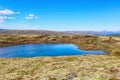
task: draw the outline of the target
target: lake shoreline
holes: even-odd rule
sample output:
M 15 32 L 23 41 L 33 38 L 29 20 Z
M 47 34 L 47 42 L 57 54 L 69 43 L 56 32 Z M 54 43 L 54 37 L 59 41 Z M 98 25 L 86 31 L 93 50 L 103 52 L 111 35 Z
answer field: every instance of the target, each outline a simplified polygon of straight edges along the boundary
M 40 34 L 30 34 L 32 35 L 28 34 L 22 35 L 23 34 L 19 35 L 10 35 L 0 34 L 0 47 L 10 46 L 14 45 L 27 44 L 33 44 L 48 43 L 57 43 L 74 44 L 80 47 L 79 48 L 79 49 L 86 50 L 103 50 L 109 55 L 119 55 L 120 52 L 119 47 L 113 46 L 113 44 L 111 43 L 115 42 L 114 37 L 111 39 L 112 38 L 108 36 L 104 37 L 95 36 L 89 35 L 79 36 L 81 35 L 56 35 Z
M 0 42 L 0 47 L 3 47 L 15 45 L 28 44 L 33 44 L 48 43 L 63 43 L 68 44 L 66 43 L 70 44 L 74 44 L 80 47 L 79 48 L 79 49 L 86 50 L 101 50 L 99 47 L 99 45 L 96 45 L 97 37 L 95 36 L 89 36 L 91 35 L 85 36 L 74 35 L 70 35 L 64 36 L 66 35 L 62 36 L 50 35 L 45 34 L 43 35 L 37 35 L 33 34 L 32 36 L 28 35 L 7 35 L 8 37 L 7 39 L 6 35 L 3 35 L 2 33 L 1 38 L 2 38 L 4 39 L 0 41 L 1 43 Z

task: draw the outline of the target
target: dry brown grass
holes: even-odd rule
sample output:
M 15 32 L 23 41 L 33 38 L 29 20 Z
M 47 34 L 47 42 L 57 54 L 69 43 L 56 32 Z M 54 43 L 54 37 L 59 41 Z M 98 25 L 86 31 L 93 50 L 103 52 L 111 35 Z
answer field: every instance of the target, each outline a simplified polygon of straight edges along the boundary
M 56 35 L 58 36 L 54 35 L 50 35 L 46 34 L 41 35 L 39 34 L 40 35 L 36 34 L 30 34 L 26 35 L 28 34 L 22 35 L 8 35 L 2 34 L 4 35 L 0 35 L 0 46 L 4 46 L 11 45 L 19 44 L 34 43 L 72 43 L 77 45 L 80 46 L 81 49 L 91 49 L 95 48 L 93 49 L 97 48 L 95 44 L 94 46 L 94 42 L 97 41 L 97 37 L 93 36 L 86 36 L 72 35 L 65 35 L 67 36 L 63 35 L 64 36 L 60 35 L 62 36 L 58 35 L 60 36 Z
M 0 80 L 119 80 L 120 78 L 119 73 L 120 75 L 120 58 L 115 56 L 99 55 L 88 55 L 84 56 L 72 56 L 66 57 L 68 56 L 62 57 L 48 57 L 30 58 L 22 58 L 4 59 L 0 59 Z

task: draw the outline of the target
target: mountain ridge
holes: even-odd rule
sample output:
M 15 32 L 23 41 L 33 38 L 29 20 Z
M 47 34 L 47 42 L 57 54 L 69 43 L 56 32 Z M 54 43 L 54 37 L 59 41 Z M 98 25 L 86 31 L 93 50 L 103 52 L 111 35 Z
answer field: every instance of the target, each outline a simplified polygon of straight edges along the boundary
M 107 36 L 120 34 L 120 32 L 118 31 L 66 31 L 66 32 L 79 35 L 90 35 L 103 36 Z
M 10 30 L 4 29 L 0 29 L 0 34 L 55 34 L 59 35 L 57 34 L 62 35 L 66 35 L 70 34 L 79 35 L 89 35 L 102 36 L 109 36 L 116 35 L 120 35 L 120 31 L 58 31 L 44 30 Z

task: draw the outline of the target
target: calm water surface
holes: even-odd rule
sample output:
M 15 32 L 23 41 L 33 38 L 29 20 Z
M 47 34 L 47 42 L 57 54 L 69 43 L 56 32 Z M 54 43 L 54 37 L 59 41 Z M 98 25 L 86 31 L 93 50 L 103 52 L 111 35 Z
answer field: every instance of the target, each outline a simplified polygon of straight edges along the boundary
M 30 57 L 45 56 L 61 56 L 76 55 L 91 54 L 105 54 L 105 52 L 101 50 L 92 50 L 86 51 L 88 50 L 81 50 L 77 48 L 79 47 L 73 44 L 51 44 L 45 43 L 43 44 L 28 44 L 20 45 L 12 46 L 4 47 L 0 48 L 0 58 L 5 58 L 20 57 Z

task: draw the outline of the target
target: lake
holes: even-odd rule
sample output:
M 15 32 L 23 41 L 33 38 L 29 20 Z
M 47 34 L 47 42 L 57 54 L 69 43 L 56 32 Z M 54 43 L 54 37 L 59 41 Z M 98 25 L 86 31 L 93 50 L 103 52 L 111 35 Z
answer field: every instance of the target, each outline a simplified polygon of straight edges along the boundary
M 42 44 L 28 44 L 18 45 L 5 47 L 1 47 L 0 50 L 0 58 L 7 58 L 22 57 L 30 57 L 45 56 L 62 56 L 77 55 L 92 54 L 105 54 L 105 52 L 101 50 L 81 50 L 77 48 L 79 47 L 73 44 L 61 44 L 57 43 L 59 44 L 55 43 L 55 44 L 44 43 Z

